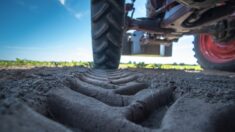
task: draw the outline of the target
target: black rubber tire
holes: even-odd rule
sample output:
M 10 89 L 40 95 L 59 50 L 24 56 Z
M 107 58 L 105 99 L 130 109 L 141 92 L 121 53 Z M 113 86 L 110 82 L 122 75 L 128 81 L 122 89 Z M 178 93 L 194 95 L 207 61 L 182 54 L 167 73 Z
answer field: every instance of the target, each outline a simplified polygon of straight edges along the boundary
M 91 3 L 91 11 L 92 33 L 92 44 L 93 52 L 94 68 L 101 69 L 117 69 L 119 65 L 120 62 L 121 52 L 122 39 L 124 18 L 124 0 L 92 0 Z
M 205 58 L 203 54 L 202 54 L 199 45 L 200 47 L 199 42 L 199 35 L 195 35 L 194 42 L 194 47 L 193 49 L 195 53 L 195 58 L 197 58 L 197 61 L 200 66 L 201 64 L 201 66 L 203 69 L 214 70 L 232 71 L 235 71 L 235 61 L 232 61 L 224 63 L 216 63 L 212 62 Z

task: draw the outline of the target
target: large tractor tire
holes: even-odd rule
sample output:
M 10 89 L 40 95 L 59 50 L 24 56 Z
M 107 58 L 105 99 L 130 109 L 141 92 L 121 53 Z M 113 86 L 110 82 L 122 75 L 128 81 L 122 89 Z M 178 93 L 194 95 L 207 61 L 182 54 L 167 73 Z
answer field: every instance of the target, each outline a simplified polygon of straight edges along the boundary
M 91 5 L 91 10 L 92 32 L 92 44 L 93 52 L 94 68 L 101 69 L 117 69 L 119 65 L 120 61 L 121 52 L 122 36 L 123 32 L 124 14 L 124 0 L 92 0 Z
M 195 36 L 194 46 L 195 56 L 197 59 L 199 64 L 205 69 L 211 69 L 229 71 L 235 71 L 235 40 L 230 41 L 222 43 L 216 42 L 211 35 L 205 34 L 202 34 Z

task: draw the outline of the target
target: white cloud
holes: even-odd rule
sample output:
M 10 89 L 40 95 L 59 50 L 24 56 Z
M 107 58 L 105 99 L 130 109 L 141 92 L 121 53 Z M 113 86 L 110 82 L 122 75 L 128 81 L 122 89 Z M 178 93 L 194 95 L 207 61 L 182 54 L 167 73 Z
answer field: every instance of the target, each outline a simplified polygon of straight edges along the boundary
M 59 0 L 62 5 L 65 5 L 66 1 L 67 0 Z
M 79 8 L 80 6 L 79 0 L 58 0 L 67 11 L 77 19 L 79 20 L 84 17 L 88 16 L 90 12 L 90 10 L 81 10 L 81 8 Z
M 37 10 L 38 8 L 38 6 L 32 4 L 24 0 L 21 0 L 17 1 L 17 4 L 21 6 L 30 10 Z
M 75 16 L 78 20 L 79 19 L 83 17 L 83 13 L 76 13 Z
M 65 8 L 69 11 L 69 13 L 75 17 L 75 18 L 79 20 L 80 19 L 86 15 L 88 13 L 84 12 L 77 12 L 72 9 L 68 7 Z

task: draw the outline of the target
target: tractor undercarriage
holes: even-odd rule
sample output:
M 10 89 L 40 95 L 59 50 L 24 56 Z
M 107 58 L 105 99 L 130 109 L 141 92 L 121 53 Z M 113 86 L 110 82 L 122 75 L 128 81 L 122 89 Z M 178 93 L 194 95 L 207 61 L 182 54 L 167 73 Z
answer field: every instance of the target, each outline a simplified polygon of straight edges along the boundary
M 233 39 L 232 34 L 226 32 L 234 32 L 234 20 L 235 18 L 233 13 L 235 9 L 235 2 L 223 1 L 217 1 L 217 4 L 213 0 L 214 4 L 212 4 L 212 0 L 206 2 L 196 2 L 193 4 L 187 3 L 183 0 L 174 1 L 172 0 L 161 1 L 159 0 L 149 0 L 146 5 L 147 13 L 147 18 L 140 18 L 134 19 L 130 17 L 127 18 L 125 23 L 126 29 L 130 30 L 131 29 L 144 31 L 150 34 L 155 36 L 155 43 L 163 44 L 165 43 L 170 44 L 177 41 L 180 36 L 187 35 L 198 34 L 202 33 L 211 34 L 219 41 L 224 40 L 228 41 Z M 127 12 L 129 11 L 133 11 L 133 8 L 128 8 Z M 179 1 L 187 5 L 187 6 L 179 3 Z M 129 3 L 127 7 L 133 7 Z M 224 33 L 226 35 L 223 37 Z

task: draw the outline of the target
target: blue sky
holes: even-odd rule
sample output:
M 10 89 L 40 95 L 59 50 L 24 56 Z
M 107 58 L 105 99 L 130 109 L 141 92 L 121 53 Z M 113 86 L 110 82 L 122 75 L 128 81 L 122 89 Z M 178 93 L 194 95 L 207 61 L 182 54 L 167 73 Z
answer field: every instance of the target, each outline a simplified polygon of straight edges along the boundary
M 80 60 L 85 61 L 92 61 L 91 41 L 90 15 L 90 0 L 0 0 L 0 59 L 5 60 L 13 60 L 16 58 L 35 60 L 58 61 L 69 61 L 73 60 L 78 61 Z M 165 58 L 148 57 L 147 59 L 142 57 L 130 57 L 126 56 L 122 57 L 121 62 L 127 62 L 130 60 L 151 62 L 156 63 L 172 63 L 174 62 L 195 63 L 195 58 L 193 58 L 192 45 L 191 46 L 192 37 L 183 37 L 177 45 L 174 46 L 173 57 Z M 137 0 L 136 5 L 137 10 L 134 17 L 141 17 L 145 16 L 145 0 Z

